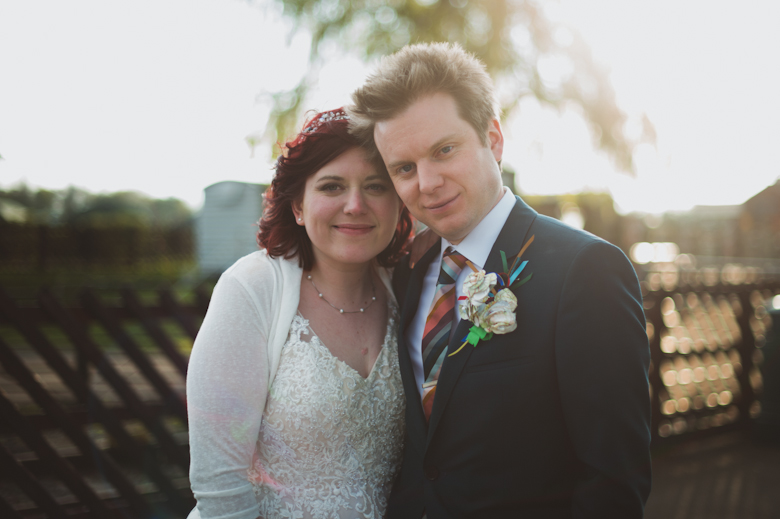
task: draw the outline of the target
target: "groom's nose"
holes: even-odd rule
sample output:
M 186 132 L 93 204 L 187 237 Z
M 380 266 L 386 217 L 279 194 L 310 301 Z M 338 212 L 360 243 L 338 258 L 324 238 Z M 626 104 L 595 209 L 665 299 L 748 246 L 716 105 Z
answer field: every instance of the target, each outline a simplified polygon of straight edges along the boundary
M 429 162 L 422 162 L 418 164 L 418 170 L 417 174 L 418 178 L 418 188 L 421 193 L 427 194 L 431 193 L 443 185 L 444 181 L 444 178 L 440 169 L 440 165 Z

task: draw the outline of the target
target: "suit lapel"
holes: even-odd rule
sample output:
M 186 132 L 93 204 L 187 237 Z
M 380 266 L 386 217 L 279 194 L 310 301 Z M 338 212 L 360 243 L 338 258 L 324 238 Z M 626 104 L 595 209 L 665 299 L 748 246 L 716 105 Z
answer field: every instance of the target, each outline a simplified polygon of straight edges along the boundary
M 402 302 L 401 322 L 398 339 L 399 349 L 399 363 L 406 396 L 408 413 L 407 428 L 411 439 L 425 438 L 427 425 L 422 408 L 420 396 L 411 361 L 408 342 L 406 338 L 406 330 L 417 312 L 424 278 L 429 265 L 440 251 L 441 247 L 441 239 L 432 246 L 410 271 L 406 294 Z
M 513 258 L 519 251 L 525 241 L 530 238 L 527 234 L 538 213 L 531 208 L 516 196 L 516 202 L 506 222 L 494 244 L 485 263 L 484 270 L 488 272 L 502 272 L 503 268 L 500 251 L 504 251 L 508 258 Z M 439 377 L 428 429 L 427 441 L 430 442 L 451 395 L 457 381 L 474 348 L 468 345 L 453 357 L 446 357 Z M 469 321 L 461 320 L 457 327 L 448 347 L 449 352 L 457 350 L 460 346 L 472 325 Z M 478 347 L 489 347 L 489 343 L 478 345 Z

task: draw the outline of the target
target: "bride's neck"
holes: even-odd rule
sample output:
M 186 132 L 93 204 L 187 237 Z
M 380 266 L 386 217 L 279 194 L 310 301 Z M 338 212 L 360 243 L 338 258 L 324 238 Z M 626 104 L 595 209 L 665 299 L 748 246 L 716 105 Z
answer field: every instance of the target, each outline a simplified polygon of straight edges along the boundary
M 315 264 L 309 273 L 320 291 L 341 299 L 347 299 L 360 298 L 364 295 L 372 292 L 374 283 L 372 279 L 372 269 L 370 263 L 354 266 L 337 266 L 321 261 Z

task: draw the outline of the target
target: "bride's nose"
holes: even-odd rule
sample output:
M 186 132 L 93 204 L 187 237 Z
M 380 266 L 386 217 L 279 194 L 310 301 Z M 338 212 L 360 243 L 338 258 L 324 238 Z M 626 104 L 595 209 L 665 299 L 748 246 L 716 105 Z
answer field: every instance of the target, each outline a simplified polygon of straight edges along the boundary
M 345 214 L 364 214 L 367 210 L 366 202 L 362 190 L 358 189 L 348 191 L 347 199 L 343 210 Z

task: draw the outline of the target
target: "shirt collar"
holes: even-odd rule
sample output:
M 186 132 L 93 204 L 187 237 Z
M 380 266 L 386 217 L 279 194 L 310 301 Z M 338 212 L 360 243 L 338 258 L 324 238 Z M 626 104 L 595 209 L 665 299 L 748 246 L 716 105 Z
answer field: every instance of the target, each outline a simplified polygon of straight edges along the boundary
M 516 202 L 515 197 L 509 189 L 504 187 L 504 194 L 497 204 L 463 240 L 457 245 L 453 245 L 447 240 L 442 238 L 441 255 L 449 245 L 462 254 L 479 268 L 483 267 L 492 248 L 507 220 Z

